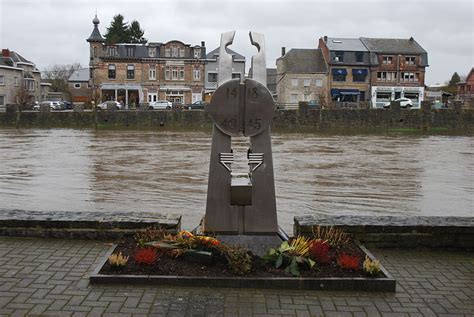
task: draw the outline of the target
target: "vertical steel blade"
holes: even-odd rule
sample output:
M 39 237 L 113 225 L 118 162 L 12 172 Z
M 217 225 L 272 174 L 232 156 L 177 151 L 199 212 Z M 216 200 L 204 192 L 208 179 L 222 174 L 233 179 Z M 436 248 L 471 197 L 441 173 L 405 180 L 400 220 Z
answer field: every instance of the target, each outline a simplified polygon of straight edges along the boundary
M 232 79 L 232 55 L 227 53 L 226 48 L 233 43 L 233 40 L 235 35 L 235 31 L 230 31 L 221 34 L 221 40 L 219 53 L 218 74 L 218 86 L 222 85 L 225 82 Z
M 263 34 L 250 31 L 249 34 L 252 45 L 256 46 L 258 50 L 257 54 L 253 56 L 251 60 L 252 74 L 252 79 L 256 80 L 262 84 L 266 87 L 267 86 L 266 65 L 266 53 L 264 36 Z

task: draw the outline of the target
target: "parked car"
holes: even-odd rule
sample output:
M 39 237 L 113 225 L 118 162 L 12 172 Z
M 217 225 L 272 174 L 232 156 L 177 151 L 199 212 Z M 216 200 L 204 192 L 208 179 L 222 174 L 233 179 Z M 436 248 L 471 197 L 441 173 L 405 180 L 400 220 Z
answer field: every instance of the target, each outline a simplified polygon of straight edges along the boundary
M 203 110 L 208 103 L 204 101 L 195 101 L 194 103 L 186 105 L 186 109 L 191 110 L 195 109 L 199 109 Z
M 431 108 L 434 109 L 445 109 L 449 108 L 448 103 L 446 102 L 444 103 L 438 100 L 436 100 L 432 103 Z
M 171 110 L 173 105 L 172 104 L 170 101 L 163 100 L 159 100 L 159 101 L 149 103 L 149 109 L 152 110 Z
M 390 106 L 391 102 L 400 102 L 400 107 L 403 108 L 410 108 L 414 105 L 413 104 L 412 100 L 411 100 L 407 98 L 399 98 L 389 102 L 388 102 L 382 107 L 386 108 L 390 108 Z
M 308 103 L 308 108 L 311 109 L 321 109 L 321 104 L 320 106 L 319 100 L 310 100 Z
M 73 109 L 73 106 L 71 102 L 67 101 L 62 101 L 60 102 L 64 105 L 65 109 Z
M 42 106 L 49 106 L 51 111 L 56 110 L 61 110 L 62 106 L 61 106 L 60 102 L 56 101 L 44 101 L 42 102 L 33 106 L 33 110 L 40 110 Z
M 105 101 L 105 102 L 98 104 L 97 107 L 98 110 L 107 110 L 110 105 L 110 107 L 114 107 L 118 110 L 120 110 L 122 109 L 122 105 L 120 102 L 114 101 Z

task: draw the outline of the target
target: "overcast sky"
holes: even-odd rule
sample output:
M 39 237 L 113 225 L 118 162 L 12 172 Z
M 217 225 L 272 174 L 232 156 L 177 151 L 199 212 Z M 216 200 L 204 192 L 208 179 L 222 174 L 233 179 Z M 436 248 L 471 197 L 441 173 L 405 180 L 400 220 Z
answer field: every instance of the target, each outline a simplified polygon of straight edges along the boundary
M 100 20 L 99 28 L 103 36 L 114 15 L 121 13 L 127 21 L 138 20 L 145 31 L 145 37 L 152 42 L 165 42 L 175 39 L 194 45 L 205 41 L 208 52 L 218 46 L 221 33 L 230 30 L 238 31 L 232 49 L 246 56 L 248 61 L 257 50 L 249 44 L 248 30 L 264 33 L 267 47 L 267 67 L 274 67 L 276 58 L 280 55 L 281 47 L 292 48 L 316 48 L 318 39 L 325 35 L 332 37 L 369 37 L 408 38 L 412 36 L 427 51 L 430 65 L 426 71 L 426 84 L 440 83 L 449 80 L 454 71 L 465 76 L 473 66 L 474 45 L 473 0 L 360 0 L 356 1 L 326 0 L 302 1 L 298 0 L 248 1 L 218 0 L 210 1 L 112 0 L 101 1 L 81 0 L 0 0 L 0 46 L 17 52 L 36 64 L 40 71 L 53 64 L 70 64 L 78 62 L 87 67 L 89 54 L 87 39 L 93 28 L 92 20 L 96 11 Z

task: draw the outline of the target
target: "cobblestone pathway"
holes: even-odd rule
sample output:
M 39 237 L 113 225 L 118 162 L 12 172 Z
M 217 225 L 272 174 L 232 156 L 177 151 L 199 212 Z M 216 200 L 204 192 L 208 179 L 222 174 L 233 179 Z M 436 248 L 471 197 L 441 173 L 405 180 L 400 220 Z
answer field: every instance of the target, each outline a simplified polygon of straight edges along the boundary
M 222 289 L 116 285 L 112 286 L 89 286 L 88 275 L 108 248 L 104 242 L 0 237 L 0 316 L 173 316 L 364 316 L 474 316 L 474 255 L 467 252 L 425 251 L 381 249 L 372 250 L 397 280 L 397 294 L 387 294 L 246 289 Z

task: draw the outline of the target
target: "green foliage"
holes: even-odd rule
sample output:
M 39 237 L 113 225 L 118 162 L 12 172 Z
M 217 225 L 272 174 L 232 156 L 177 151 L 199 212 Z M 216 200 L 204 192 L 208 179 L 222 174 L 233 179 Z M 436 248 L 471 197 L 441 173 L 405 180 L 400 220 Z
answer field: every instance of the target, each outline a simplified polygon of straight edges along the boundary
M 450 82 L 449 80 L 448 86 L 457 86 L 455 85 L 461 81 L 459 74 L 456 71 L 452 76 Z
M 134 20 L 130 25 L 128 29 L 129 37 L 129 42 L 132 43 L 147 43 L 147 39 L 143 37 L 144 33 L 144 30 L 142 30 L 138 21 Z
M 138 21 L 134 20 L 129 26 L 127 22 L 124 22 L 124 17 L 120 14 L 114 15 L 114 17 L 110 25 L 107 29 L 105 36 L 107 44 L 130 43 L 145 43 L 148 41 L 143 37 L 144 33 L 144 30 L 142 30 Z
M 285 266 L 285 271 L 295 276 L 299 276 L 300 272 L 299 270 L 300 266 L 306 266 L 312 269 L 315 264 L 314 261 L 307 257 L 295 254 L 295 247 L 290 245 L 288 241 L 284 241 L 278 248 L 271 248 L 268 252 L 263 258 L 265 262 L 274 264 L 276 269 Z

